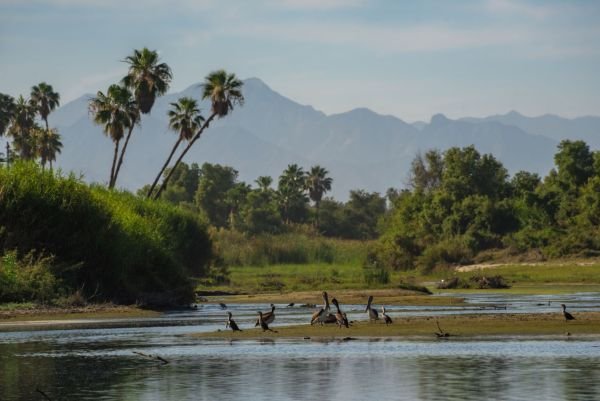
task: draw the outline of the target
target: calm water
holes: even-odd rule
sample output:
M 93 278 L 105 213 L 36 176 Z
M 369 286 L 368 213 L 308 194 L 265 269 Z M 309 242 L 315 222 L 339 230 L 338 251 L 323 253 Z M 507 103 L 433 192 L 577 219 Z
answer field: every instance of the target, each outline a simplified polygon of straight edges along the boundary
M 185 334 L 224 328 L 224 313 L 217 305 L 204 305 L 197 310 L 175 312 L 158 319 L 145 319 L 142 323 L 153 327 L 45 331 L 0 333 L 0 401 L 43 400 L 36 388 L 41 389 L 54 400 L 301 400 L 535 400 L 600 400 L 600 337 L 557 339 L 504 338 L 466 341 L 457 339 L 445 340 L 430 339 L 322 342 L 308 340 L 246 341 L 214 341 L 194 339 Z M 549 306 L 547 297 L 499 297 L 495 295 L 475 296 L 467 308 L 390 308 L 392 315 L 412 314 L 468 313 L 481 308 L 492 313 L 557 310 L 559 302 L 567 302 L 573 311 L 597 309 L 600 305 L 600 294 L 579 294 L 571 296 L 553 297 Z M 275 321 L 279 324 L 305 322 L 310 309 L 280 307 Z M 267 310 L 266 305 L 231 306 L 235 317 L 243 327 L 251 326 L 256 309 Z M 136 355 L 132 351 L 159 355 L 171 361 L 167 366 Z M 364 317 L 358 305 L 345 307 L 356 319 Z M 493 308 L 506 305 L 506 310 Z

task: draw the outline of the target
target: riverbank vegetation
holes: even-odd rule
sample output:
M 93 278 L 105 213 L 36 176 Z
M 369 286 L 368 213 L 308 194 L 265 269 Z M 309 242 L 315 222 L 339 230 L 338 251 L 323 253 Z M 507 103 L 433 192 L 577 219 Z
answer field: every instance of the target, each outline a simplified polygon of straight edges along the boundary
M 205 274 L 212 256 L 212 248 L 205 224 L 197 216 L 163 202 L 146 200 L 125 192 L 110 191 L 100 186 L 89 186 L 72 176 L 65 177 L 50 171 L 44 171 L 32 164 L 18 163 L 8 168 L 0 168 L 0 249 L 3 255 L 0 266 L 0 301 L 32 301 L 45 302 L 72 297 L 75 304 L 79 296 L 97 301 L 110 300 L 121 303 L 166 304 L 178 304 L 193 301 L 193 290 L 189 276 Z

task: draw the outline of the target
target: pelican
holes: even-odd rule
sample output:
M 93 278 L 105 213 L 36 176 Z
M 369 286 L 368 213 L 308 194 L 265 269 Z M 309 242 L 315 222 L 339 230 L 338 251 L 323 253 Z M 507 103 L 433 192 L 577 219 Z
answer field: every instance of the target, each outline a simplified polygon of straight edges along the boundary
M 392 324 L 392 320 L 391 317 L 386 314 L 385 310 L 385 306 L 382 306 L 382 316 L 384 320 L 386 325 L 391 324 Z
M 277 332 L 271 329 L 270 329 L 267 323 L 263 318 L 263 313 L 260 311 L 258 311 L 258 315 L 259 315 L 258 319 L 261 327 L 263 330 L 264 333 L 266 331 Z
M 327 292 L 323 291 L 322 295 L 324 302 L 324 306 L 312 314 L 311 321 L 311 325 L 316 324 L 314 323 L 319 323 L 322 325 L 327 319 L 329 315 L 330 307 Z
M 373 300 L 373 296 L 369 296 L 367 305 L 365 311 L 366 312 L 368 312 L 370 322 L 371 321 L 375 321 L 379 319 L 378 313 L 377 310 L 372 308 L 371 305 Z
M 232 318 L 232 313 L 230 312 L 228 312 L 228 318 L 226 326 L 226 328 L 231 328 L 233 332 L 238 331 L 242 331 L 238 326 L 234 320 Z
M 274 321 L 275 317 L 275 305 L 273 304 L 271 304 L 271 310 L 272 311 L 263 313 L 263 319 L 267 324 L 271 324 Z M 255 324 L 255 327 L 258 327 L 260 324 L 258 318 Z
M 563 308 L 563 313 L 565 320 L 565 321 L 574 320 L 575 320 L 574 316 L 572 315 L 568 312 L 566 312 L 566 306 L 565 304 L 561 304 L 562 310 Z
M 337 312 L 335 315 L 338 326 L 340 329 L 343 325 L 347 328 L 349 328 L 348 320 L 347 319 L 344 313 L 342 313 L 340 309 L 339 304 L 336 298 L 332 298 L 332 303 L 336 306 L 337 310 Z
M 219 303 L 219 306 L 223 309 L 227 309 L 227 305 L 223 303 Z

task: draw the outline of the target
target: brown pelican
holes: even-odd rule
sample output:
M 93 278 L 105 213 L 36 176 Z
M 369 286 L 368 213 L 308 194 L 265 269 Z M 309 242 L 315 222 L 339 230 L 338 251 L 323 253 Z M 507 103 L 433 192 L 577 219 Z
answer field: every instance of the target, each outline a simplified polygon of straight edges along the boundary
M 226 304 L 222 303 L 219 303 L 219 306 L 223 309 L 227 309 L 227 308 Z
M 232 313 L 230 312 L 228 312 L 228 318 L 226 326 L 226 328 L 231 328 L 233 332 L 238 331 L 242 331 L 238 326 L 234 320 L 232 318 Z
M 349 328 L 348 320 L 347 319 L 344 313 L 342 313 L 340 309 L 339 304 L 336 298 L 332 298 L 332 303 L 336 306 L 337 310 L 337 312 L 335 315 L 338 326 L 340 329 L 343 325 L 347 328 Z
M 274 321 L 275 317 L 275 305 L 273 304 L 271 304 L 271 311 L 263 313 L 263 320 L 268 324 L 270 324 Z M 258 327 L 260 324 L 258 318 L 255 324 L 255 327 Z
M 386 325 L 391 324 L 392 324 L 392 320 L 390 316 L 388 316 L 385 312 L 385 308 L 386 307 L 382 306 L 382 316 L 384 320 Z
M 322 324 L 325 323 L 329 315 L 330 308 L 327 291 L 326 293 L 324 290 L 322 294 L 324 302 L 324 306 L 312 314 L 311 321 L 311 325 L 318 323 Z
M 373 296 L 369 296 L 367 305 L 365 311 L 366 312 L 368 312 L 369 318 L 370 321 L 374 321 L 379 319 L 378 313 L 377 310 L 372 308 L 371 305 L 373 300 Z
M 565 304 L 561 304 L 561 306 L 563 310 L 563 314 L 566 321 L 572 320 L 576 320 L 575 319 L 569 312 L 566 312 L 566 306 Z
M 269 328 L 268 324 L 264 321 L 263 317 L 263 313 L 260 311 L 258 311 L 259 318 L 258 316 L 259 323 L 264 332 L 266 331 L 277 332 Z

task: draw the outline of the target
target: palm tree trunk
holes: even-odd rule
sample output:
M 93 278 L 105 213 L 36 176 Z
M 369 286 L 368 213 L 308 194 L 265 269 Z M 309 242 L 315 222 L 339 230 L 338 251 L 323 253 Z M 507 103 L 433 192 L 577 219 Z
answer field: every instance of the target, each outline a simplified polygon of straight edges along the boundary
M 202 133 L 209 125 L 212 120 L 216 117 L 217 113 L 212 113 L 210 117 L 206 120 L 204 124 L 194 136 L 192 140 L 190 141 L 177 160 L 167 176 L 163 181 L 161 186 L 154 197 L 154 199 L 158 199 L 163 190 L 166 188 L 167 184 L 177 167 L 180 163 L 183 158 L 192 146 L 200 137 Z
M 123 147 L 120 154 L 118 162 L 110 188 L 112 188 L 115 186 L 118 175 L 123 161 L 124 155 L 126 151 L 132 132 L 135 126 L 135 122 L 133 122 L 131 127 L 130 128 Z
M 49 163 L 49 167 L 52 172 L 53 169 L 52 160 L 50 160 Z
M 179 137 L 171 151 L 166 161 L 159 172 L 152 185 L 147 194 L 147 198 L 150 198 L 160 178 L 164 172 L 171 160 L 175 152 L 182 140 L 182 139 L 181 135 Z
M 320 205 L 320 201 L 316 202 L 315 201 L 316 217 L 316 228 L 318 232 L 319 226 L 319 217 Z
M 44 119 L 46 127 L 46 128 L 47 133 L 49 131 L 49 127 L 47 117 L 45 118 Z
M 119 146 L 120 140 L 115 141 L 115 147 L 113 160 L 112 164 L 111 173 L 109 184 L 109 188 L 113 188 L 113 182 L 116 164 L 119 150 Z

